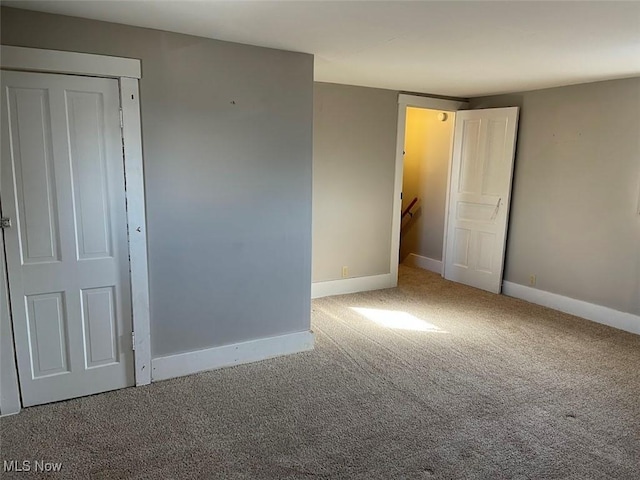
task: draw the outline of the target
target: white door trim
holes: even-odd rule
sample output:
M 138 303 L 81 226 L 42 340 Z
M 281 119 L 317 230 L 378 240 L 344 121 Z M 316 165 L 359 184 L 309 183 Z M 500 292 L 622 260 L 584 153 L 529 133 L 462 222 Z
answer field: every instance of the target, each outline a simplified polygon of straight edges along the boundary
M 8 46 L 2 45 L 1 50 L 1 63 L 3 69 L 46 73 L 69 74 L 116 78 L 127 77 L 141 79 L 141 69 L 140 60 L 133 59 L 54 50 L 45 50 L 32 48 Z
M 141 76 L 141 60 L 88 54 L 8 46 L 2 45 L 0 52 L 0 68 L 31 72 L 69 74 L 114 78 L 119 80 L 123 122 L 124 160 L 127 206 L 127 225 L 129 233 L 129 245 L 133 328 L 135 332 L 135 380 L 137 386 L 149 384 L 151 380 L 151 364 L 149 298 L 147 256 L 142 147 L 138 85 L 138 80 Z M 17 372 L 14 357 L 12 368 Z
M 129 236 L 130 274 L 133 329 L 135 333 L 134 343 L 135 373 L 136 386 L 151 384 L 151 359 L 149 293 L 146 221 L 146 210 L 144 196 L 144 181 L 138 80 L 133 78 L 120 77 L 121 106 L 123 114 L 124 167 L 127 204 L 127 225 Z
M 401 215 L 403 176 L 404 146 L 406 129 L 406 111 L 408 107 L 431 109 L 455 112 L 469 107 L 468 101 L 449 100 L 405 94 L 398 94 L 398 115 L 397 142 L 395 168 L 391 247 L 390 263 L 391 275 L 395 279 L 393 287 L 397 285 L 399 257 L 401 222 Z M 443 263 L 446 244 L 446 238 L 449 197 L 449 188 L 452 158 L 453 135 L 452 131 L 447 181 L 447 194 L 445 212 L 445 225 L 443 249 Z
M 0 345 L 0 416 L 11 415 L 19 412 L 21 408 L 21 404 L 15 359 L 12 322 L 9 313 L 9 303 L 4 244 L 4 236 L 0 233 Z
M 469 102 L 461 100 L 450 100 L 406 94 L 399 94 L 398 99 L 398 104 L 410 107 L 449 111 L 455 111 L 468 108 Z

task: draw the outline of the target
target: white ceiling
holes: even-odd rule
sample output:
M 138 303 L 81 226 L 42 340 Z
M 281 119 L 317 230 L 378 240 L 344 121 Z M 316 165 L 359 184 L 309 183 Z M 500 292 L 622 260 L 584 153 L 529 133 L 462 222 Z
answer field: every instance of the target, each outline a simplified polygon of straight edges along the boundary
M 497 2 L 477 1 L 410 2 L 398 1 L 309 1 L 305 2 L 289 1 L 31 1 L 2 1 L 4 5 L 159 29 L 249 44 L 315 54 L 315 80 L 320 81 L 377 87 L 460 97 L 468 97 L 635 76 L 640 76 L 640 2 L 524 1 Z

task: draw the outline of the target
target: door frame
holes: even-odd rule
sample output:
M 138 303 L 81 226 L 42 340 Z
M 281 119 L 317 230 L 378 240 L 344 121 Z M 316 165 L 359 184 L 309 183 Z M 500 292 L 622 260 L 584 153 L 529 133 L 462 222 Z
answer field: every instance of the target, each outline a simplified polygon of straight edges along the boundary
M 79 75 L 118 79 L 119 85 L 124 161 L 124 167 L 127 209 L 128 249 L 129 257 L 132 311 L 132 323 L 134 334 L 134 366 L 136 386 L 151 384 L 151 359 L 150 336 L 149 293 L 146 221 L 146 211 L 145 207 L 139 88 L 138 82 L 141 77 L 141 62 L 137 59 L 61 51 L 9 46 L 1 45 L 0 50 L 0 69 L 30 72 Z M 6 368 L 16 370 L 15 357 L 2 353 L 2 371 L 5 371 L 5 361 L 11 362 Z M 15 404 L 0 407 L 0 414 L 18 413 L 20 406 L 18 402 L 17 409 Z M 11 398 L 19 398 L 19 392 L 10 392 Z M 4 265 L 4 248 L 1 259 Z M 1 296 L 7 292 L 0 292 Z
M 399 257 L 401 226 L 404 150 L 406 127 L 406 113 L 408 107 L 455 112 L 469 108 L 469 102 L 465 100 L 450 100 L 431 97 L 406 94 L 398 94 L 398 120 L 394 191 L 392 229 L 391 256 L 391 272 L 397 284 Z M 447 224 L 448 216 L 453 148 L 453 139 L 455 128 L 453 128 L 451 134 L 448 166 L 445 211 L 445 218 L 441 275 L 444 275 L 444 266 L 447 237 Z
M 18 413 L 21 407 L 21 403 L 15 358 L 13 335 L 13 328 L 10 314 L 4 244 L 4 235 L 0 234 L 0 329 L 3 333 L 0 337 L 0 416 L 8 415 Z

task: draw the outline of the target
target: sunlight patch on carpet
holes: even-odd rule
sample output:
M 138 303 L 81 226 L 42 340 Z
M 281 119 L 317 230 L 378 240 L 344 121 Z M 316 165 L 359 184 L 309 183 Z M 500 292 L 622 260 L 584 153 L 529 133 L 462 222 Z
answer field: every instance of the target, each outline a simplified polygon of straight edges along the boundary
M 354 307 L 349 307 L 353 310 L 368 319 L 383 327 L 397 329 L 418 331 L 440 333 L 448 333 L 437 326 L 429 322 L 427 322 L 404 311 L 377 309 Z

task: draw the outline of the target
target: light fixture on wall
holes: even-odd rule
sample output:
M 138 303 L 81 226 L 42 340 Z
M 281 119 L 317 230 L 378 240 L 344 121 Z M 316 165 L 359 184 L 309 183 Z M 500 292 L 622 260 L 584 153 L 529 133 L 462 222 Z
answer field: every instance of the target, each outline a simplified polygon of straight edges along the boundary
M 448 114 L 444 112 L 440 112 L 437 116 L 438 120 L 442 122 L 445 122 L 448 118 Z

